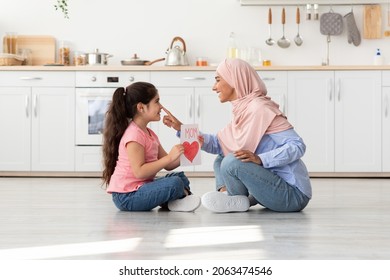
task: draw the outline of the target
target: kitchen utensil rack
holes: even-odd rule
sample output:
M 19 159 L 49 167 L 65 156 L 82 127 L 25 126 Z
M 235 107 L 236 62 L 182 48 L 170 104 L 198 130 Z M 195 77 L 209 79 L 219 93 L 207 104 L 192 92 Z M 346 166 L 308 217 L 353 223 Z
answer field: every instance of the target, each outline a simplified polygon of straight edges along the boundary
M 368 4 L 372 4 L 374 1 L 366 0 L 353 0 L 352 2 L 347 0 L 240 0 L 241 6 L 293 6 L 311 4 L 327 5 L 338 6 L 362 5 Z M 374 2 L 377 4 L 387 3 L 389 0 L 375 0 Z

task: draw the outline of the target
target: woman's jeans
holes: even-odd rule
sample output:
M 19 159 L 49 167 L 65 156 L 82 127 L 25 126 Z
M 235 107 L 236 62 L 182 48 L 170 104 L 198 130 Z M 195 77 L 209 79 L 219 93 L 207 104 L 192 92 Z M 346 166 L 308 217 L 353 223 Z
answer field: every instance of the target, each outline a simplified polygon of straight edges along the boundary
M 310 199 L 306 196 L 295 187 L 290 185 L 277 175 L 268 170 L 263 167 L 252 162 L 243 162 L 235 158 L 234 154 L 230 154 L 225 157 L 218 155 L 214 163 L 214 168 L 216 179 L 216 184 L 217 190 L 225 186 L 229 195 L 243 195 L 247 196 L 250 194 L 263 206 L 271 210 L 281 212 L 291 212 L 300 211 L 305 208 Z
M 182 198 L 185 196 L 185 189 L 190 190 L 189 185 L 189 181 L 183 172 L 174 172 L 162 177 L 158 178 L 151 182 L 143 184 L 137 191 L 126 193 L 112 193 L 112 198 L 114 203 L 119 210 L 126 211 L 147 211 L 159 206 L 166 204 L 170 201 Z

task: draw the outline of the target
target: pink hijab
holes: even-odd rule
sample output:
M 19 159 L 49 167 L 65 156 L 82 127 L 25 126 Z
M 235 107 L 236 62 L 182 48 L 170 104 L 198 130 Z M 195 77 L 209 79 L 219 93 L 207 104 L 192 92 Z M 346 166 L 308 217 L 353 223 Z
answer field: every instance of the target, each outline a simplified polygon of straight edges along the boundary
M 286 130 L 293 127 L 279 109 L 279 105 L 274 102 L 267 96 L 267 90 L 265 85 L 256 72 L 249 64 L 242 60 L 238 59 L 227 59 L 218 66 L 216 71 L 218 75 L 234 88 L 237 94 L 237 99 L 231 102 L 233 107 L 233 119 L 225 128 L 218 132 L 218 139 L 222 148 L 224 155 L 239 150 L 248 150 L 254 153 L 258 145 L 264 134 L 270 134 Z

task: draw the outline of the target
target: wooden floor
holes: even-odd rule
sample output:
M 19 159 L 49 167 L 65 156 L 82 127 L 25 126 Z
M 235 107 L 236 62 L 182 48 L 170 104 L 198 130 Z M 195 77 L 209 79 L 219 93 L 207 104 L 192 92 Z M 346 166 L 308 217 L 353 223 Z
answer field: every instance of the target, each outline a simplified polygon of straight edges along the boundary
M 155 209 L 149 212 L 120 212 L 114 206 L 109 195 L 101 188 L 99 179 L 93 178 L 0 178 L 0 259 L 88 259 L 95 260 L 102 259 L 189 260 L 226 259 L 313 260 L 343 259 L 356 260 L 375 260 L 390 259 L 390 179 L 344 179 L 316 178 L 312 180 L 314 196 L 308 207 L 300 213 L 275 213 L 257 206 L 244 213 L 215 214 L 202 207 L 194 213 L 177 213 Z M 193 193 L 200 195 L 214 188 L 214 178 L 191 178 Z

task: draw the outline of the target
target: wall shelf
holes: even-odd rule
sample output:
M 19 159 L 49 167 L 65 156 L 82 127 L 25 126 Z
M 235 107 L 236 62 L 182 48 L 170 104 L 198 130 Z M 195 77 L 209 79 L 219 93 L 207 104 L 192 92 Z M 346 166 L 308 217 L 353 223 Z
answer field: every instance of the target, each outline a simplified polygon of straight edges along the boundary
M 350 1 L 346 0 L 240 0 L 241 6 L 293 6 L 311 4 L 327 5 L 338 6 L 360 5 L 379 4 L 388 3 L 388 0 L 378 0 L 371 2 L 368 0 L 354 0 Z

